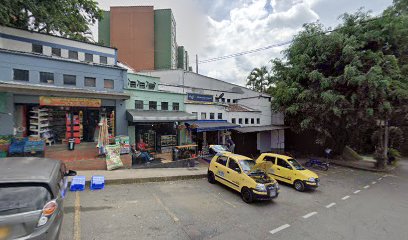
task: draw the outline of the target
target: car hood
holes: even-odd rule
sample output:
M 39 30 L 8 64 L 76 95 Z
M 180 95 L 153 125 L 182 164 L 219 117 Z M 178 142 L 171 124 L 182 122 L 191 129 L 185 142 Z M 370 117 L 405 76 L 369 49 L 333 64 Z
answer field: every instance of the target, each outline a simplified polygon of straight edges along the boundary
M 318 175 L 312 171 L 307 169 L 303 170 L 298 170 L 298 172 L 300 172 L 305 178 L 309 178 L 313 177 L 314 178 L 318 178 Z
M 250 170 L 249 173 L 254 172 L 260 170 L 264 172 L 265 173 L 269 173 L 271 171 L 272 167 L 272 163 L 270 162 L 263 161 L 265 162 L 260 162 L 255 164 Z

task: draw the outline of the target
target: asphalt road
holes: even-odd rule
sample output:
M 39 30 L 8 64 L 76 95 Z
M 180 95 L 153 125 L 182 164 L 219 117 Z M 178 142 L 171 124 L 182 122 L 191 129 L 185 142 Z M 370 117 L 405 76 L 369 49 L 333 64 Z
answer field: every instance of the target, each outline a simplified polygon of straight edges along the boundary
M 400 168 L 395 173 L 387 175 L 338 167 L 331 168 L 328 172 L 317 172 L 321 180 L 321 187 L 316 190 L 302 193 L 296 191 L 290 186 L 281 184 L 281 194 L 273 201 L 245 204 L 237 193 L 219 184 L 211 185 L 205 179 L 173 182 L 107 186 L 103 191 L 87 191 L 69 194 L 65 202 L 65 216 L 61 235 L 61 239 L 96 239 L 100 240 L 109 239 L 258 239 L 370 239 L 406 239 L 408 216 L 408 162 L 402 162 Z

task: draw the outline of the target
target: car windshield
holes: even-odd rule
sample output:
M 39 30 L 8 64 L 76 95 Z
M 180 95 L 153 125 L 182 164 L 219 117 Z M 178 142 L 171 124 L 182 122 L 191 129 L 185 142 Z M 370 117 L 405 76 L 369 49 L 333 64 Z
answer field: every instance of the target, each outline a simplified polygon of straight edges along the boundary
M 210 147 L 212 148 L 212 149 L 217 152 L 223 151 L 227 151 L 227 150 L 224 146 L 220 145 L 214 145 Z
M 246 173 L 255 165 L 255 161 L 251 159 L 246 159 L 248 160 L 240 160 L 239 162 L 243 171 Z
M 297 170 L 304 170 L 303 166 L 298 162 L 294 159 L 288 159 L 287 161 Z

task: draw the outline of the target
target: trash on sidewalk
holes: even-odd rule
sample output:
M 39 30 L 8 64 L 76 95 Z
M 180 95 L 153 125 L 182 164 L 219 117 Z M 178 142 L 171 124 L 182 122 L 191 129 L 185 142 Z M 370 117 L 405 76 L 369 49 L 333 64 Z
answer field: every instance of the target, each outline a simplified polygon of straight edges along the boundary
M 73 178 L 70 187 L 70 191 L 84 191 L 85 189 L 85 183 L 86 177 L 84 176 L 76 176 L 74 177 Z
M 105 180 L 104 176 L 101 176 L 95 175 L 93 176 L 92 176 L 91 180 L 90 189 L 93 190 L 100 190 L 104 189 L 105 181 Z

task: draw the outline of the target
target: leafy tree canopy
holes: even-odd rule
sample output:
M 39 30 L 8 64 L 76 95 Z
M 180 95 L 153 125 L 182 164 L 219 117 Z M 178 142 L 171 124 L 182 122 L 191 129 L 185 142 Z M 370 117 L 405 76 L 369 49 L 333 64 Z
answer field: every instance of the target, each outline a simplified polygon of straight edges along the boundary
M 0 3 L 0 25 L 3 25 L 13 27 L 58 35 L 78 40 L 89 41 L 91 36 L 89 25 L 94 24 L 97 20 L 102 18 L 102 12 L 99 8 L 97 2 L 93 0 L 2 0 Z

